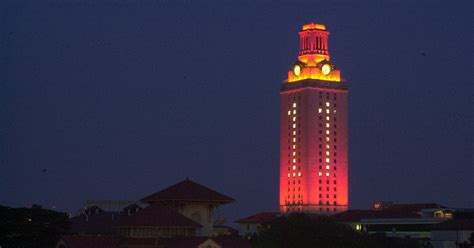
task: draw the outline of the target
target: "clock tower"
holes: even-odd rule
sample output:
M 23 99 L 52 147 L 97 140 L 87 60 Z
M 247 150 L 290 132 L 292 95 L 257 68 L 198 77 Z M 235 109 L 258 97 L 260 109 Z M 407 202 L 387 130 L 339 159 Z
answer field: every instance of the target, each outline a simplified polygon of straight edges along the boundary
M 311 23 L 304 25 L 299 33 L 300 41 L 299 57 L 288 72 L 288 79 L 283 82 L 280 93 L 280 207 L 281 213 L 292 212 L 302 212 L 320 214 L 333 214 L 347 210 L 348 205 L 348 83 L 342 80 L 340 72 L 330 58 L 328 42 L 329 33 L 324 25 Z

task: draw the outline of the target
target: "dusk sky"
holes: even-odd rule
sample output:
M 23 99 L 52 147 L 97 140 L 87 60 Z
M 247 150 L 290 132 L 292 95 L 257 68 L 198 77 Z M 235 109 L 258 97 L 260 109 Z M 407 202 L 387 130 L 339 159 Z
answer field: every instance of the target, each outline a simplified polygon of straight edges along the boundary
M 343 0 L 329 1 L 167 1 L 136 0 L 98 1 L 64 0 L 42 1 L 2 0 L 0 8 L 0 205 L 19 206 L 38 204 L 74 214 L 89 199 L 119 199 L 136 200 L 187 178 L 237 199 L 220 212 L 232 220 L 262 211 L 277 211 L 279 183 L 279 92 L 281 84 L 298 55 L 298 31 L 305 22 L 325 23 L 330 33 L 329 46 L 332 61 L 350 84 L 349 145 L 349 193 L 351 209 L 369 208 L 373 200 L 384 200 L 402 203 L 435 202 L 451 207 L 474 207 L 473 118 L 473 5 L 471 1 L 362 1 Z

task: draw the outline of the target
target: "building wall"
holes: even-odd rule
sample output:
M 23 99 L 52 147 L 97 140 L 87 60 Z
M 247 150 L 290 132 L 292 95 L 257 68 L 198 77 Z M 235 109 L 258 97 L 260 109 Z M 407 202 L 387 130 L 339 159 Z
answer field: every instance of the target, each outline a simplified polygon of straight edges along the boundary
M 302 87 L 291 90 L 281 92 L 280 139 L 280 208 L 281 212 L 299 211 L 328 214 L 347 210 L 348 199 L 348 90 L 341 90 L 311 87 Z
M 178 211 L 185 216 L 202 225 L 202 228 L 198 228 L 196 231 L 196 236 L 210 236 L 213 232 L 213 228 L 214 220 L 213 211 L 214 207 L 211 204 L 189 203 L 183 205 Z

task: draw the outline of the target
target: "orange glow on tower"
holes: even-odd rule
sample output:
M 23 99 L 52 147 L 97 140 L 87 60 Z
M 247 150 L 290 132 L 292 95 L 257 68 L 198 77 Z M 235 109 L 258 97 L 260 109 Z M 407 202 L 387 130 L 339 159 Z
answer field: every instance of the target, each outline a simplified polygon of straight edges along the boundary
M 299 33 L 300 39 L 300 48 L 298 60 L 293 67 L 288 73 L 288 82 L 295 82 L 307 79 L 317 79 L 326 81 L 339 82 L 341 81 L 340 75 L 340 71 L 336 69 L 333 65 L 329 63 L 330 59 L 328 47 L 328 41 L 329 33 L 326 29 L 325 25 L 312 23 L 303 25 L 302 29 Z M 299 72 L 295 71 L 295 67 L 299 68 Z
M 330 61 L 328 42 L 329 33 L 324 25 L 311 23 L 304 25 L 299 33 L 300 39 L 300 47 L 298 59 L 288 73 L 288 79 L 283 82 L 280 93 L 281 97 L 280 134 L 280 212 L 303 212 L 325 214 L 331 214 L 347 210 L 348 204 L 348 83 L 341 80 L 340 72 Z

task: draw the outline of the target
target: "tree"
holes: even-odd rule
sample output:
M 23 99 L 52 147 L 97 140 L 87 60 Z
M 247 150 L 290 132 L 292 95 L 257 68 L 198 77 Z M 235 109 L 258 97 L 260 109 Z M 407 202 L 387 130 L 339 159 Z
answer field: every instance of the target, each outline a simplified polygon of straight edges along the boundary
M 12 247 L 16 248 L 45 247 L 54 247 L 61 237 L 70 227 L 70 223 L 67 214 L 50 210 L 44 209 L 40 206 L 34 205 L 30 208 L 15 208 L 0 206 L 0 246 L 3 248 L 8 248 Z
M 311 216 L 299 213 L 289 215 L 276 218 L 269 222 L 263 224 L 263 231 L 258 234 L 251 237 L 253 246 L 257 248 L 280 248 L 303 248 L 307 247 L 334 248 L 373 248 L 377 247 L 392 248 L 419 248 L 418 241 L 410 239 L 388 238 L 383 234 L 371 235 L 354 231 L 347 225 L 337 223 L 327 216 Z

